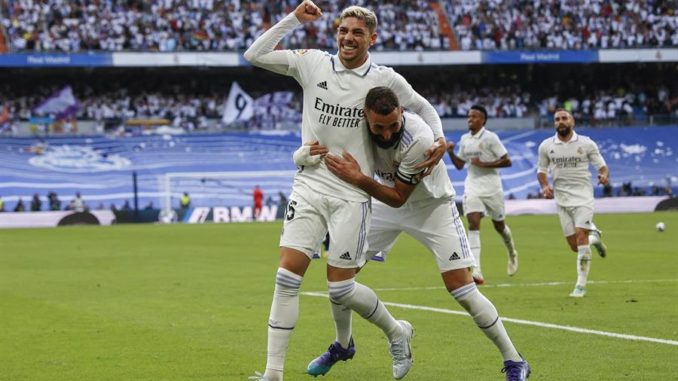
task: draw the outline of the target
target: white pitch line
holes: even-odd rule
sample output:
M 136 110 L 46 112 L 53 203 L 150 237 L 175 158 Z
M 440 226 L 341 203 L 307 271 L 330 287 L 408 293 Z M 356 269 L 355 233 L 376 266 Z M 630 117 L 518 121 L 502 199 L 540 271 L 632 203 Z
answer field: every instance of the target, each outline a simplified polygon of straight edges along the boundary
M 678 346 L 678 341 L 617 333 L 576 327 L 572 326 L 538 322 L 526 320 L 501 317 L 502 321 L 518 324 L 580 333 L 584 333 L 614 338 L 635 341 L 641 341 Z M 446 314 L 465 316 L 470 317 L 467 312 L 424 306 L 387 302 L 382 301 L 384 305 L 408 309 L 434 312 Z M 302 295 L 327 298 L 329 294 L 322 292 L 301 292 Z
M 555 281 L 551 282 L 527 283 L 511 283 L 485 284 L 479 288 L 481 289 L 488 288 L 498 288 L 521 287 L 535 287 L 554 286 L 569 285 L 573 283 L 570 281 Z M 658 280 L 631 280 L 609 281 L 597 281 L 589 280 L 587 284 L 614 284 L 637 283 L 665 283 L 678 282 L 678 279 L 660 279 Z M 445 288 L 442 286 L 428 286 L 424 287 L 413 287 L 391 288 L 373 288 L 374 291 L 407 291 L 430 290 L 441 290 Z

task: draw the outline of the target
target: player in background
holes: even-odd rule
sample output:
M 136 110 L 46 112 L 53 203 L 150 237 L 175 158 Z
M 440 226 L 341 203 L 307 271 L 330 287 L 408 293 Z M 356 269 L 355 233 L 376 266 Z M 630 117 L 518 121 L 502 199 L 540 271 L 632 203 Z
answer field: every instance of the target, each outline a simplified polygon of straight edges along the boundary
M 347 151 L 340 156 L 328 154 L 329 150 L 313 141 L 310 145 L 309 155 L 324 157 L 329 170 L 341 179 L 362 189 L 375 198 L 372 219 L 367 238 L 369 248 L 368 257 L 389 252 L 402 232 L 407 233 L 419 241 L 433 254 L 448 292 L 472 317 L 477 325 L 498 348 L 503 358 L 506 380 L 515 381 L 526 380 L 530 373 L 530 367 L 517 351 L 507 333 L 495 307 L 478 289 L 471 275 L 470 268 L 475 262 L 469 248 L 463 224 L 456 209 L 455 192 L 443 162 L 439 162 L 428 177 L 417 165 L 426 159 L 425 151 L 434 140 L 430 129 L 421 118 L 402 109 L 395 94 L 386 87 L 375 87 L 368 92 L 365 103 L 365 124 L 362 128 L 368 130 L 375 146 L 375 172 L 378 177 L 378 182 L 362 171 L 358 162 Z M 306 371 L 312 376 L 325 375 L 337 361 L 352 359 L 356 352 L 355 343 L 352 337 L 351 309 L 336 307 L 333 302 L 332 309 L 336 330 L 336 340 L 325 353 L 310 362 Z M 297 157 L 299 165 L 303 163 L 303 159 Z
M 516 250 L 511 230 L 505 222 L 505 215 L 504 194 L 498 168 L 510 167 L 512 163 L 506 149 L 497 135 L 485 128 L 487 120 L 487 111 L 483 106 L 473 105 L 468 113 L 467 120 L 469 132 L 462 135 L 459 145 L 458 155 L 454 151 L 454 142 L 448 142 L 447 151 L 454 166 L 461 171 L 468 162 L 468 171 L 466 179 L 463 200 L 463 211 L 468 220 L 469 228 L 468 236 L 471 250 L 475 256 L 476 264 L 473 270 L 473 278 L 477 284 L 484 284 L 484 279 L 481 269 L 481 250 L 480 229 L 482 216 L 488 215 L 492 220 L 495 230 L 500 234 L 506 247 L 508 259 L 507 274 L 512 277 L 518 270 L 518 254 Z
M 331 300 L 354 311 L 381 329 L 388 338 L 393 362 L 393 376 L 397 379 L 404 377 L 411 367 L 410 341 L 414 330 L 407 321 L 396 321 L 371 289 L 355 281 L 356 270 L 365 262 L 367 228 L 371 215 L 369 194 L 352 185 L 336 179 L 322 162 L 315 166 L 302 166 L 295 177 L 280 241 L 280 257 L 268 326 L 268 348 L 265 374 L 253 377 L 258 380 L 277 381 L 283 380 L 284 361 L 290 336 L 298 319 L 300 286 L 318 243 L 329 231 L 330 243 L 327 264 L 328 289 Z M 304 1 L 291 13 L 258 38 L 245 53 L 245 58 L 252 64 L 274 72 L 295 78 L 303 88 L 302 142 L 316 140 L 334 153 L 351 152 L 366 173 L 373 173 L 373 161 L 368 132 L 360 126 L 365 95 L 371 87 L 384 86 L 393 89 L 407 107 L 423 117 L 438 140 L 421 168 L 432 168 L 444 154 L 445 146 L 441 121 L 432 105 L 414 91 L 404 78 L 389 68 L 371 63 L 368 50 L 376 41 L 377 19 L 373 12 L 363 7 L 352 6 L 342 11 L 336 37 L 338 52 L 334 55 L 318 50 L 273 50 L 282 38 L 302 23 L 314 22 L 322 17 L 322 11 L 312 1 Z
M 545 139 L 540 145 L 538 151 L 538 171 L 537 176 L 543 196 L 548 199 L 555 197 L 562 230 L 571 250 L 577 253 L 577 281 L 570 297 L 585 297 L 587 280 L 590 269 L 591 253 L 590 245 L 594 245 L 601 257 L 605 257 L 606 251 L 599 232 L 593 222 L 594 198 L 589 165 L 593 165 L 597 170 L 598 183 L 604 185 L 608 184 L 609 178 L 608 168 L 595 142 L 588 137 L 578 134 L 574 131 L 575 121 L 572 115 L 564 109 L 559 109 L 554 113 L 555 136 Z M 547 172 L 551 173 L 553 180 L 553 188 L 549 184 Z
M 261 213 L 261 212 L 263 205 L 264 194 L 259 185 L 256 185 L 254 189 L 252 194 L 253 196 L 253 202 L 254 206 L 253 211 L 253 219 L 256 221 Z

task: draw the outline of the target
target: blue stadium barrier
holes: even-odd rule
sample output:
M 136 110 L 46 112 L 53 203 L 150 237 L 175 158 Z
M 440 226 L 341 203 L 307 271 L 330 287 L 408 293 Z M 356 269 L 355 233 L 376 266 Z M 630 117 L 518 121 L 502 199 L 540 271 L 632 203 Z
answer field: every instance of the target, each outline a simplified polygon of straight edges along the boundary
M 125 201 L 133 202 L 132 173 L 137 172 L 140 209 L 152 202 L 156 208 L 161 205 L 163 174 L 171 172 L 193 173 L 228 172 L 232 177 L 215 177 L 200 175 L 197 179 L 177 183 L 172 188 L 172 205 L 177 208 L 182 191 L 189 192 L 193 206 L 252 206 L 251 190 L 258 185 L 277 203 L 279 193 L 289 196 L 295 169 L 290 156 L 300 143 L 300 134 L 292 132 L 268 133 L 236 133 L 205 135 L 162 135 L 120 138 L 107 137 L 13 138 L 0 138 L 0 194 L 5 202 L 5 210 L 11 209 L 20 197 L 27 207 L 34 192 L 41 196 L 46 211 L 46 193 L 56 191 L 64 206 L 79 191 L 90 207 L 115 205 L 120 208 Z M 591 137 L 597 142 L 610 168 L 612 183 L 617 188 L 629 180 L 634 187 L 665 186 L 669 178 L 673 185 L 678 184 L 678 126 L 670 127 L 620 128 L 578 128 L 577 133 Z M 514 166 L 500 170 L 505 194 L 522 200 L 539 189 L 536 179 L 537 148 L 542 140 L 554 134 L 552 129 L 524 131 L 498 131 L 509 152 Z M 457 171 L 446 156 L 445 162 L 459 196 L 463 193 L 466 170 Z M 448 139 L 458 142 L 463 131 L 448 133 Z M 601 194 L 601 186 L 595 191 Z

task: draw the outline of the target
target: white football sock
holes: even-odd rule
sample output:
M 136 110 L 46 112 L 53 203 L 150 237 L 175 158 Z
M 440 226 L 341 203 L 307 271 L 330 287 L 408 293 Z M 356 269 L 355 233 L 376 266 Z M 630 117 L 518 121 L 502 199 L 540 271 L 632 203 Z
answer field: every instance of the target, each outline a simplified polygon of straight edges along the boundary
M 596 245 L 600 243 L 601 242 L 599 236 L 599 235 L 596 231 L 592 230 L 589 234 L 588 237 L 590 246 L 591 245 Z
M 475 265 L 480 271 L 481 265 L 480 261 L 481 253 L 480 230 L 468 230 L 468 237 L 469 247 L 475 259 Z
M 332 301 L 336 302 L 348 307 L 367 320 L 381 328 L 382 330 L 391 341 L 402 336 L 403 332 L 399 323 L 393 317 L 371 289 L 359 283 L 355 282 L 354 278 L 337 282 L 328 282 L 329 294 Z
M 268 341 L 266 370 L 263 376 L 272 381 L 282 381 L 285 358 L 290 336 L 298 319 L 299 311 L 299 291 L 303 278 L 296 274 L 283 268 L 279 268 L 277 272 L 275 289 L 268 324 Z
M 515 252 L 515 245 L 513 239 L 511 230 L 508 225 L 504 224 L 505 228 L 503 232 L 501 234 L 509 256 L 513 253 Z
M 330 300 L 332 314 L 334 319 L 336 331 L 336 341 L 344 348 L 348 348 L 348 347 L 352 333 L 352 310 L 344 305 L 339 304 L 334 301 Z
M 457 301 L 471 316 L 477 325 L 485 334 L 498 348 L 504 360 L 519 361 L 523 361 L 509 337 L 494 305 L 479 291 L 474 283 L 470 283 L 466 285 L 451 291 L 450 293 Z
M 582 245 L 578 246 L 577 265 L 577 280 L 576 285 L 580 286 L 585 287 L 587 283 L 587 278 L 590 270 L 591 254 L 591 250 L 589 245 Z

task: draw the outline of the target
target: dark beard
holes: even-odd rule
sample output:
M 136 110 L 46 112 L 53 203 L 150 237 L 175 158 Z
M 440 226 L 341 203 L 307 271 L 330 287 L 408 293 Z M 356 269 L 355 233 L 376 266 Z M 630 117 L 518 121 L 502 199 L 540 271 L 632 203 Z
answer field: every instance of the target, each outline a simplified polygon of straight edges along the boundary
M 568 136 L 572 130 L 572 128 L 571 127 L 567 127 L 564 129 L 557 129 L 557 132 L 559 136 L 564 138 Z
M 368 126 L 368 132 L 372 140 L 379 148 L 386 149 L 390 148 L 396 145 L 400 140 L 402 136 L 403 131 L 404 127 L 401 127 L 400 131 L 392 134 L 390 141 L 383 141 L 380 135 L 374 134 L 370 131 Z

